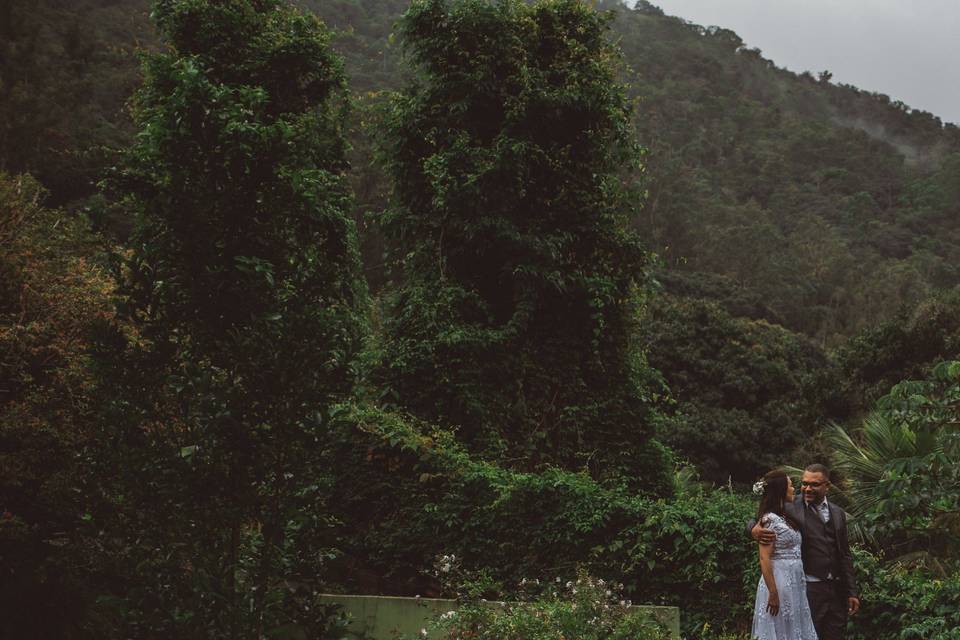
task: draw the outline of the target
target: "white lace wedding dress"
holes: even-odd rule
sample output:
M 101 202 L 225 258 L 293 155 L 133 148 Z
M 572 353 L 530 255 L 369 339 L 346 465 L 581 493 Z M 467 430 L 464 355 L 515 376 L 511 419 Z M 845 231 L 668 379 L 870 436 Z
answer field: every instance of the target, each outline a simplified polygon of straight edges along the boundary
M 774 531 L 777 535 L 773 556 L 773 572 L 780 601 L 779 613 L 774 617 L 766 610 L 769 592 L 761 575 L 757 589 L 751 638 L 758 640 L 818 640 L 806 594 L 806 587 L 801 554 L 802 537 L 799 531 L 795 530 L 780 516 L 768 512 L 761 520 L 765 527 Z

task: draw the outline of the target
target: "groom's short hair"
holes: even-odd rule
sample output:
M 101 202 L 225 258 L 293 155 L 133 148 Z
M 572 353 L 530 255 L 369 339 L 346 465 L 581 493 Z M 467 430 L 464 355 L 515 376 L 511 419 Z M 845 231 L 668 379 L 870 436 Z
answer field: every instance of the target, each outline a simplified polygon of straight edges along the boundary
M 805 469 L 805 471 L 813 473 L 822 473 L 827 480 L 831 479 L 830 478 L 830 472 L 829 468 L 822 464 L 816 463 L 808 465 Z

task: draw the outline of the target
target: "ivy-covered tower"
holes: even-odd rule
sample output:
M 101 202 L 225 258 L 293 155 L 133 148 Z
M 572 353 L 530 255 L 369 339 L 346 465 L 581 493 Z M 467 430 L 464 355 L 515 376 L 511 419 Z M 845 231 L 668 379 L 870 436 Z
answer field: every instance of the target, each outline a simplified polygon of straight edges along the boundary
M 329 34 L 317 18 L 302 14 L 279 0 L 158 0 L 153 14 L 168 49 L 146 59 L 144 84 L 134 100 L 134 116 L 141 132 L 110 184 L 118 206 L 131 215 L 133 231 L 120 271 L 121 325 L 104 373 L 113 402 L 104 421 L 111 451 L 118 453 L 118 490 L 137 519 L 123 523 L 123 533 L 166 552 L 130 558 L 155 578 L 142 582 L 151 588 L 125 595 L 147 629 L 169 629 L 171 637 L 193 637 L 205 625 L 226 637 L 271 635 L 271 624 L 303 623 L 303 635 L 320 635 L 311 585 L 320 579 L 317 533 L 323 529 L 323 470 L 318 466 L 330 405 L 352 393 L 355 356 L 364 333 L 365 288 L 361 279 L 347 183 L 343 121 L 346 92 L 341 61 L 328 49 Z M 291 580 L 304 586 L 304 594 L 290 592 Z M 126 546 L 122 552 L 138 556 L 137 546 Z
M 387 153 L 395 184 L 395 206 L 383 218 L 395 288 L 385 310 L 385 338 L 381 376 L 400 406 L 425 419 L 453 427 L 475 451 L 528 469 L 548 465 L 590 469 L 596 477 L 630 476 L 649 486 L 660 486 L 666 462 L 662 447 L 651 441 L 651 403 L 659 385 L 634 341 L 634 325 L 648 279 L 649 259 L 629 227 L 639 195 L 624 187 L 625 177 L 639 169 L 640 150 L 631 138 L 629 102 L 616 78 L 620 55 L 607 39 L 607 18 L 578 0 L 546 0 L 531 4 L 516 0 L 422 0 L 414 3 L 399 25 L 402 38 L 418 72 L 415 82 L 398 97 L 391 113 Z

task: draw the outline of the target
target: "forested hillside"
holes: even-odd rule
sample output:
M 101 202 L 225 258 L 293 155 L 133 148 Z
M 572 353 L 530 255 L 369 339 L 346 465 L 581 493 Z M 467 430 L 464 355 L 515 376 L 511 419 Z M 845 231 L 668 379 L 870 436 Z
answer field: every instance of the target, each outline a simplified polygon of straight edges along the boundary
M 157 39 L 148 17 L 149 1 L 117 2 L 64 2 L 11 0 L 2 4 L 0 16 L 0 170 L 12 173 L 30 171 L 51 191 L 52 202 L 60 204 L 91 196 L 109 158 L 105 157 L 106 148 L 118 149 L 128 143 L 134 131 L 123 108 L 140 81 L 138 50 L 156 46 Z
M 741 640 L 748 626 L 758 569 L 741 527 L 757 506 L 745 488 L 773 466 L 825 461 L 837 469 L 835 499 L 855 516 L 865 613 L 854 628 L 856 640 L 950 639 L 960 621 L 958 408 L 960 387 L 960 129 L 884 95 L 781 69 L 726 28 L 690 24 L 646 2 L 555 0 L 9 0 L 0 4 L 0 494 L 1 636 L 83 638 L 341 638 L 340 618 L 318 598 L 322 590 L 500 599 L 560 597 L 545 584 L 595 584 L 587 573 L 614 581 L 596 607 L 626 599 L 681 607 L 686 638 Z
M 960 131 L 927 113 L 915 112 L 889 98 L 830 83 L 828 71 L 816 78 L 780 70 L 728 30 L 689 24 L 641 3 L 634 11 L 619 11 L 615 23 L 627 61 L 635 70 L 629 81 L 639 101 L 636 120 L 639 136 L 650 152 L 647 161 L 650 195 L 638 224 L 667 265 L 678 268 L 699 296 L 726 296 L 726 291 L 711 291 L 712 281 L 695 275 L 699 272 L 722 275 L 766 304 L 764 317 L 830 345 L 904 306 L 912 307 L 934 289 L 954 286 L 959 282 L 958 187 L 960 183 Z
M 647 148 L 645 186 L 649 194 L 635 225 L 667 269 L 677 271 L 678 294 L 719 300 L 752 295 L 765 303 L 751 312 L 832 347 L 871 324 L 960 281 L 960 232 L 956 221 L 960 204 L 960 129 L 885 96 L 831 83 L 828 70 L 816 77 L 781 70 L 727 29 L 695 25 L 666 15 L 645 1 L 630 9 L 610 1 L 600 7 L 616 11 L 612 29 L 629 69 L 623 76 L 636 100 L 635 119 L 639 141 Z M 0 167 L 9 172 L 30 171 L 51 191 L 54 203 L 77 201 L 94 193 L 94 183 L 109 160 L 105 147 L 120 147 L 132 132 L 122 107 L 138 80 L 137 49 L 157 47 L 147 0 L 124 2 L 30 3 L 14 0 L 7 4 L 0 81 L 6 89 L 0 98 Z M 344 56 L 349 82 L 360 100 L 355 115 L 353 167 L 359 217 L 384 208 L 389 188 L 381 173 L 371 166 L 374 138 L 364 127 L 376 126 L 369 110 L 378 92 L 397 88 L 404 80 L 403 47 L 389 36 L 406 3 L 401 0 L 301 0 L 300 5 L 317 13 L 335 32 L 333 47 Z M 382 281 L 379 238 L 365 238 L 367 272 L 375 284 Z

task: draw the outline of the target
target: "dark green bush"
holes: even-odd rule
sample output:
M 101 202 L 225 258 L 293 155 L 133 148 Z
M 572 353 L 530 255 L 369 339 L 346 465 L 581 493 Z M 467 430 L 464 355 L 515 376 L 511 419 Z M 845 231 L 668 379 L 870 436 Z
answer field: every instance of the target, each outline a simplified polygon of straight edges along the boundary
M 719 483 L 733 482 L 748 483 L 786 459 L 810 460 L 811 452 L 803 451 L 828 416 L 838 416 L 835 370 L 825 353 L 808 339 L 776 324 L 733 316 L 718 303 L 665 294 L 650 300 L 641 330 L 650 365 L 661 372 L 678 404 L 672 418 L 659 430 L 658 437 L 696 466 L 704 479 Z
M 879 558 L 861 550 L 855 550 L 855 562 L 862 593 L 862 610 L 850 623 L 850 640 L 955 640 L 960 637 L 960 572 L 940 576 L 903 565 L 884 566 Z
M 743 534 L 743 525 L 754 510 L 753 499 L 723 491 L 695 492 L 666 501 L 615 486 L 604 486 L 584 474 L 552 468 L 536 473 L 520 473 L 471 457 L 446 432 L 417 430 L 417 423 L 398 414 L 357 408 L 338 417 L 340 447 L 331 452 L 339 461 L 334 491 L 340 498 L 333 507 L 342 527 L 335 533 L 343 552 L 333 578 L 343 581 L 346 588 L 376 593 L 388 589 L 400 594 L 442 593 L 429 571 L 435 557 L 455 553 L 467 572 L 486 574 L 486 598 L 510 598 L 521 578 L 571 579 L 580 565 L 593 574 L 625 584 L 625 594 L 635 602 L 680 606 L 685 630 L 691 631 L 709 621 L 714 628 L 742 629 L 749 624 L 749 603 L 756 585 L 756 555 Z

